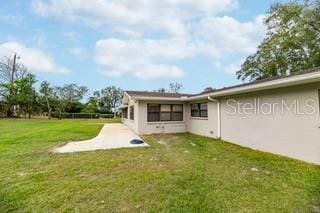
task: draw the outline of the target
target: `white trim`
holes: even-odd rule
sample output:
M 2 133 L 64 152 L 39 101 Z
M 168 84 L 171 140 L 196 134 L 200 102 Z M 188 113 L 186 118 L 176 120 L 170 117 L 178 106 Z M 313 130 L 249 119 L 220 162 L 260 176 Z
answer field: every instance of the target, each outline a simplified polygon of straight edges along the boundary
M 128 108 L 129 105 L 121 105 L 117 108 L 121 109 Z
M 310 83 L 319 82 L 320 80 L 320 72 L 316 72 L 312 73 L 307 74 L 294 76 L 281 79 L 253 84 L 245 86 L 241 86 L 233 88 L 222 90 L 214 91 L 210 93 L 205 94 L 191 97 L 187 100 L 195 100 L 208 97 L 208 96 L 213 97 L 219 97 L 229 95 L 259 91 L 263 90 L 279 88 L 283 87 L 292 86 Z
M 183 98 L 178 98 L 162 97 L 155 97 L 139 96 L 135 96 L 134 99 L 139 100 L 150 101 L 148 100 L 155 101 L 174 101 L 183 102 L 188 101 L 188 98 L 187 97 Z
M 125 94 L 130 98 L 132 97 L 125 91 L 124 94 Z
M 185 121 L 167 121 L 161 122 L 155 121 L 157 122 L 147 122 L 147 125 L 152 125 L 167 124 L 185 124 Z
M 190 117 L 189 120 L 208 120 L 208 117 Z

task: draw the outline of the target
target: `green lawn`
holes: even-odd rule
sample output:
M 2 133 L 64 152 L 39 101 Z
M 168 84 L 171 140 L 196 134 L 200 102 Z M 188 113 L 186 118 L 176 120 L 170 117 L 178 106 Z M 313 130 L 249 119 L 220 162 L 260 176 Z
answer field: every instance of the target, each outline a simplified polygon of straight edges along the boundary
M 320 212 L 320 167 L 290 159 L 247 149 L 221 141 L 189 134 L 154 135 L 143 137 L 152 147 L 144 148 L 111 150 L 70 154 L 50 154 L 50 148 L 69 141 L 91 138 L 97 134 L 105 120 L 51 120 L 0 120 L 0 212 L 42 212 L 53 211 L 112 212 L 236 212 Z

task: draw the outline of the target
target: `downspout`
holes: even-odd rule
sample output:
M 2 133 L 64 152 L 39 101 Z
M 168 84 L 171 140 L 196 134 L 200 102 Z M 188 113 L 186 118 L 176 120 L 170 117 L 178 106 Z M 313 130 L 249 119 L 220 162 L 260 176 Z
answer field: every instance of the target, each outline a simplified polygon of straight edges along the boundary
M 217 108 L 218 120 L 217 118 L 218 122 L 217 120 L 218 124 L 217 122 L 218 130 L 218 135 L 217 133 L 218 139 L 221 139 L 221 104 L 219 100 L 212 98 L 209 96 L 208 95 L 208 100 L 213 102 L 216 103 L 217 103 Z

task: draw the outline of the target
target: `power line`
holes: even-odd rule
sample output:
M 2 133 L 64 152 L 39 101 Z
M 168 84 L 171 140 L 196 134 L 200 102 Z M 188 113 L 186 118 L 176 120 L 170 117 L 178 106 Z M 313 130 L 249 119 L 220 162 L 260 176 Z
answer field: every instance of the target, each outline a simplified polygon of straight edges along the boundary
M 4 46 L 1 47 L 5 49 L 8 51 L 9 51 L 14 54 L 19 54 L 17 52 L 10 49 Z

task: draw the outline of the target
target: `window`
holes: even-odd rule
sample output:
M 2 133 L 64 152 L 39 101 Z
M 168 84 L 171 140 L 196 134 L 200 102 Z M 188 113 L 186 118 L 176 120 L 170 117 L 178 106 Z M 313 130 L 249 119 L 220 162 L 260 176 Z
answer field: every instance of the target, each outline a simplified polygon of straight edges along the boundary
M 181 104 L 148 104 L 148 122 L 167 121 L 183 121 L 183 105 Z
M 134 120 L 134 106 L 130 106 L 130 119 L 133 120 Z
M 160 105 L 160 121 L 170 121 L 171 119 L 171 105 Z
M 160 105 L 156 104 L 148 104 L 148 117 L 147 115 L 148 119 L 147 118 L 148 122 L 153 122 L 158 121 L 160 120 L 159 115 L 160 117 Z
M 319 117 L 320 115 L 320 88 L 318 91 L 318 98 L 319 112 Z
M 127 119 L 128 113 L 128 108 L 123 108 L 122 111 L 122 117 L 125 119 Z
M 208 116 L 208 112 L 207 103 L 198 103 L 194 104 L 191 104 L 191 117 L 198 117 L 207 118 Z
M 174 121 L 182 121 L 183 119 L 183 105 L 172 105 L 172 115 L 171 120 Z
M 203 117 L 207 118 L 208 116 L 207 103 L 203 103 L 201 104 L 200 105 L 200 117 Z
M 200 117 L 199 104 L 192 104 L 191 107 L 191 117 Z

